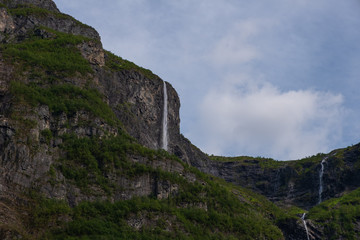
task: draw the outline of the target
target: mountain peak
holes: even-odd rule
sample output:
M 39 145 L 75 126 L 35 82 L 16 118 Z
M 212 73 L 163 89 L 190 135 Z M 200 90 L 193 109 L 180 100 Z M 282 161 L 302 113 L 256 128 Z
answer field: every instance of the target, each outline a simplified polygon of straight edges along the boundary
M 55 3 L 51 0 L 9 0 L 1 0 L 0 3 L 5 4 L 7 7 L 12 8 L 13 8 L 19 5 L 32 5 L 38 7 L 43 8 L 50 11 L 60 12 L 57 7 Z

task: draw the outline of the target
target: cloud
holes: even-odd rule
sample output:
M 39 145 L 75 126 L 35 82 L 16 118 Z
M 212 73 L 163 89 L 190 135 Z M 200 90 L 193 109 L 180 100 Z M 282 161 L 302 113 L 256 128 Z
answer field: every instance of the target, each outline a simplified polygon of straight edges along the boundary
M 233 80 L 227 82 L 224 86 L 210 91 L 201 103 L 199 111 L 200 115 L 201 128 L 191 136 L 195 138 L 200 135 L 203 142 L 201 146 L 205 152 L 223 155 L 234 152 L 238 155 L 265 156 L 283 160 L 296 159 L 316 153 L 329 151 L 330 142 L 341 137 L 341 121 L 344 113 L 342 96 L 330 93 L 305 90 L 283 92 L 271 84 L 262 82 L 252 82 L 243 78 L 239 83 Z
M 251 37 L 256 36 L 258 33 L 260 24 L 255 20 L 250 21 L 242 21 L 236 24 L 232 27 L 231 32 L 227 34 L 216 43 L 211 53 L 210 58 L 215 65 L 222 65 L 236 64 L 236 65 L 248 62 L 256 59 L 260 57 L 260 53 L 256 47 L 250 41 Z

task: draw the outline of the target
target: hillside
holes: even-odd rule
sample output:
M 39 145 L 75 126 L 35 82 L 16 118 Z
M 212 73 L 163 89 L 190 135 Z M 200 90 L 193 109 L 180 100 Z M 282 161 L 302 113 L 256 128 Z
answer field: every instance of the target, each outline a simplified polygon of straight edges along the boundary
M 240 187 L 236 187 L 204 174 L 164 150 L 158 150 L 161 146 L 159 127 L 161 123 L 163 81 L 151 72 L 102 49 L 100 38 L 95 30 L 60 12 L 52 1 L 1 1 L 1 55 L 0 70 L 1 82 L 1 117 L 0 134 L 1 164 L 0 239 L 171 239 L 221 239 L 252 238 L 283 239 L 283 234 L 276 224 L 276 216 L 284 218 L 289 216 L 264 198 Z M 169 107 L 169 136 L 180 138 L 178 113 L 179 101 L 174 89 L 167 83 Z M 176 148 L 179 156 L 184 150 L 170 138 L 170 148 Z
M 265 196 L 272 201 L 280 205 L 295 205 L 302 208 L 309 209 L 319 203 L 320 174 L 323 164 L 322 187 L 322 193 L 321 200 L 324 200 L 340 196 L 344 193 L 354 190 L 360 187 L 360 167 L 360 144 L 358 144 L 347 148 L 334 150 L 327 154 L 319 154 L 295 161 L 278 161 L 271 159 L 247 157 L 237 157 L 233 158 L 214 156 L 209 157 L 215 161 L 211 165 L 218 170 L 217 176 L 235 184 L 248 187 Z
M 280 207 L 287 208 L 295 206 L 309 211 L 306 219 L 310 233 L 310 239 L 360 239 L 359 225 L 360 223 L 359 208 L 360 166 L 360 144 L 358 144 L 347 148 L 334 150 L 327 154 L 320 154 L 295 161 L 277 161 L 272 159 L 248 157 L 244 156 L 240 157 L 231 157 L 209 156 L 214 161 L 212 164 L 214 168 L 218 169 L 218 176 L 223 178 L 229 182 L 249 188 L 258 193 L 263 195 Z
M 306 239 L 307 235 L 301 217 L 305 211 L 311 239 L 356 239 L 359 233 L 358 192 L 359 182 L 360 144 L 298 161 L 281 162 L 270 159 L 243 157 L 232 158 L 209 156 L 202 152 L 180 133 L 179 98 L 174 88 L 150 71 L 103 49 L 100 37 L 96 30 L 59 11 L 52 0 L 0 0 L 0 239 L 261 239 Z M 320 184 L 323 189 L 320 198 L 325 201 L 318 206 Z M 165 136 L 167 143 L 167 151 L 163 150 Z

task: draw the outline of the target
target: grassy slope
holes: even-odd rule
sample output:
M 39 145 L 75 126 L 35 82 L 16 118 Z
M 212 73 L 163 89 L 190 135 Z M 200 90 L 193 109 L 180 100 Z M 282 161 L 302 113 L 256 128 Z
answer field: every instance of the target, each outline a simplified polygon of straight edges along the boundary
M 327 239 L 358 239 L 360 236 L 359 228 L 360 218 L 360 188 L 346 194 L 339 198 L 330 199 L 313 208 L 309 211 L 308 218 L 314 222 L 318 228 L 322 229 Z
M 325 154 L 319 153 L 319 154 L 308 157 L 298 160 L 285 161 L 281 161 L 275 160 L 271 158 L 258 157 L 244 156 L 233 157 L 215 156 L 211 155 L 210 158 L 211 159 L 215 161 L 226 162 L 237 162 L 243 165 L 258 165 L 263 168 L 274 168 L 274 169 L 285 166 L 286 165 L 292 167 L 298 171 L 306 170 L 305 168 L 310 165 L 317 164 L 327 155 Z

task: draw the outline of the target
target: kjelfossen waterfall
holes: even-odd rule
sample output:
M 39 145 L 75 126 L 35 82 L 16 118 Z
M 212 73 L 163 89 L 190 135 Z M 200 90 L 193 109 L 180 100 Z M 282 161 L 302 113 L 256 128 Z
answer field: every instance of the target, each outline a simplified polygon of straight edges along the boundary
M 168 99 L 166 83 L 167 82 L 163 81 L 163 102 L 164 100 L 163 108 L 163 112 L 162 131 L 162 146 L 161 148 L 167 151 L 168 149 Z

